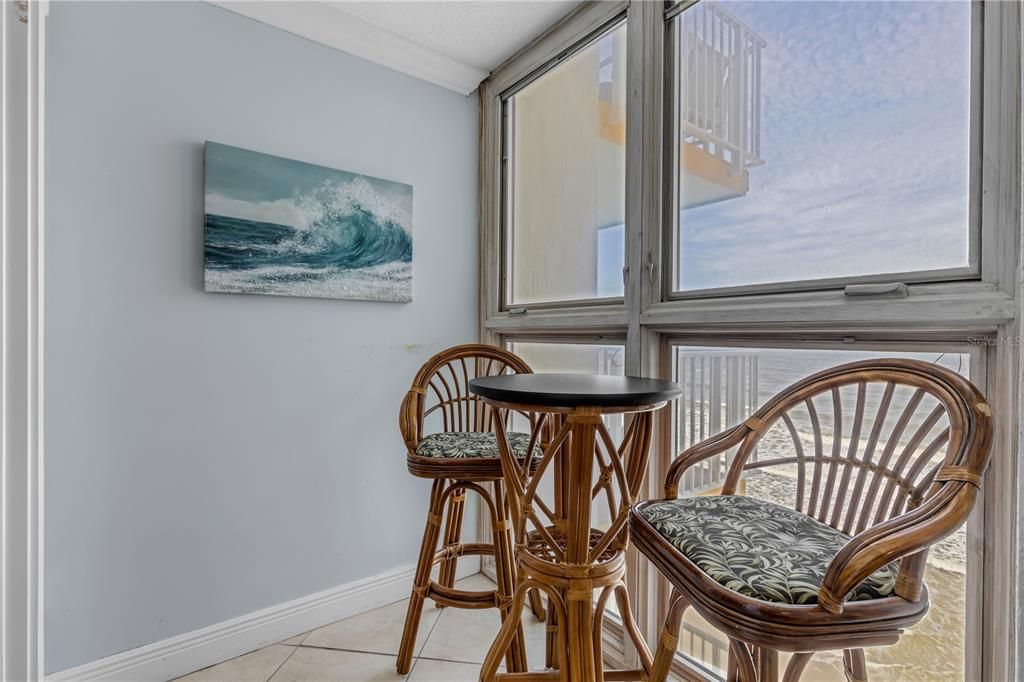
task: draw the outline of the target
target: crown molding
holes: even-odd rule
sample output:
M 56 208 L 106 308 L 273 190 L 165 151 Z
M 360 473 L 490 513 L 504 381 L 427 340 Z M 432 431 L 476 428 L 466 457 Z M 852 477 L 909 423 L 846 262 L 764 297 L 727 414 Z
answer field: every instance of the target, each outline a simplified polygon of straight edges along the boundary
M 453 59 L 348 13 L 336 6 L 321 2 L 275 2 L 211 0 L 211 4 L 324 45 L 465 95 L 470 94 L 489 73 Z

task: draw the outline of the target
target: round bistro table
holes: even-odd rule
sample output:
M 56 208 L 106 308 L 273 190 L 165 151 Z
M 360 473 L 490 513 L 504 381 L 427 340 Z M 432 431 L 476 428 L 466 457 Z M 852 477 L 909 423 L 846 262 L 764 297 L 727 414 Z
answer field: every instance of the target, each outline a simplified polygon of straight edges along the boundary
M 635 501 L 643 481 L 653 432 L 653 412 L 681 393 L 679 385 L 665 380 L 581 374 L 520 374 L 478 378 L 470 381 L 470 390 L 497 410 L 493 423 L 498 443 L 516 545 L 518 580 L 511 607 L 481 669 L 480 680 L 563 680 L 585 682 L 609 679 L 648 679 L 652 657 L 633 619 L 625 582 L 628 510 Z M 543 672 L 496 672 L 515 636 L 529 589 L 542 589 L 548 598 L 547 668 L 560 668 Z M 602 662 L 602 621 L 608 599 L 614 595 L 624 625 L 638 651 L 643 669 L 604 672 Z M 529 462 L 514 457 L 506 434 L 512 412 L 536 415 L 527 452 L 533 452 L 536 444 L 543 453 L 532 474 Z M 622 443 L 615 444 L 603 420 L 603 415 L 628 415 Z M 610 521 L 599 529 L 591 526 L 592 505 L 602 504 L 605 497 Z M 540 481 L 549 472 L 553 479 L 553 502 L 550 506 L 537 494 Z

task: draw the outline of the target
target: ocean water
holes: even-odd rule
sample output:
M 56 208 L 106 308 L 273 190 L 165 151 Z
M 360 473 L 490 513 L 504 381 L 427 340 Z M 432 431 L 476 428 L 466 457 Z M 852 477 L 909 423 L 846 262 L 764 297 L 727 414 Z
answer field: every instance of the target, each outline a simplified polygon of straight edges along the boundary
M 684 399 L 679 406 L 685 410 L 692 390 L 698 406 L 702 404 L 706 420 L 709 409 L 706 402 L 712 394 L 711 384 L 717 377 L 723 402 L 718 428 L 724 428 L 761 405 L 793 384 L 816 372 L 847 363 L 874 358 L 896 357 L 934 363 L 969 378 L 969 356 L 957 353 L 904 353 L 869 351 L 708 348 L 680 348 L 676 360 L 675 379 L 683 384 Z M 849 386 L 840 390 L 841 415 L 844 434 L 848 434 L 855 415 L 856 401 L 856 386 Z M 869 425 L 877 416 L 884 390 L 884 384 L 872 382 L 868 386 L 865 396 L 864 418 Z M 896 391 L 885 418 L 890 428 L 913 393 L 912 389 L 900 387 Z M 927 397 L 912 415 L 901 437 L 901 441 L 909 437 L 926 417 L 931 407 L 937 403 Z M 832 430 L 833 414 L 830 395 L 815 401 L 819 422 L 826 431 Z M 727 417 L 725 402 L 728 392 L 742 391 L 746 409 L 743 415 Z M 813 433 L 806 409 L 798 408 L 791 415 L 798 430 L 808 436 Z M 693 443 L 713 434 L 711 425 L 705 420 L 705 429 L 691 434 L 680 433 L 680 444 Z M 740 376 L 729 375 L 728 359 L 740 356 L 743 362 L 734 365 Z M 756 376 L 755 400 L 751 403 L 747 393 Z M 678 426 L 684 430 L 689 427 L 687 414 Z M 710 359 L 718 359 L 717 371 Z M 750 370 L 750 366 L 756 366 L 756 375 Z
M 411 301 L 412 237 L 402 225 L 358 205 L 348 205 L 342 210 L 324 210 L 307 224 L 292 226 L 207 213 L 205 217 L 205 285 L 207 291 L 335 298 L 348 298 L 400 302 Z
M 875 351 L 800 350 L 773 349 L 751 351 L 758 356 L 758 392 L 760 401 L 764 402 L 778 392 L 795 382 L 811 374 L 841 364 L 874 358 L 888 358 L 893 357 L 915 359 L 939 365 L 960 373 L 965 377 L 969 375 L 969 357 L 956 353 L 903 353 Z M 876 402 L 873 406 L 869 401 L 865 408 L 878 407 Z M 868 401 L 873 398 L 869 394 Z

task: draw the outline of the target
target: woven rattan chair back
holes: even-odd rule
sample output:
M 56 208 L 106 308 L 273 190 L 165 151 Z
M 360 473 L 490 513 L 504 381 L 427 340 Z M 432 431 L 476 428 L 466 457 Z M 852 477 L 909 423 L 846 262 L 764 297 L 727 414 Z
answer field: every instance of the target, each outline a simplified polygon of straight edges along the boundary
M 734 493 L 741 472 L 782 465 L 796 470 L 794 508 L 846 533 L 855 534 L 921 505 L 929 496 L 940 492 L 935 478 L 942 466 L 963 468 L 974 481 L 981 475 L 986 450 L 974 447 L 970 426 L 978 420 L 973 414 L 980 409 L 987 416 L 988 407 L 972 385 L 957 374 L 939 366 L 915 362 L 874 360 L 845 366 L 807 378 L 782 392 L 746 421 L 752 431 L 740 446 L 736 463 L 745 463 L 730 470 L 723 492 Z M 755 458 L 747 456 L 761 443 L 773 438 L 783 446 L 772 449 L 788 453 L 781 458 Z M 844 415 L 852 407 L 852 419 Z
M 399 415 L 399 427 L 408 448 L 412 452 L 427 430 L 446 432 L 493 432 L 494 410 L 469 391 L 469 381 L 479 377 L 518 373 L 532 373 L 530 367 L 516 355 L 493 346 L 478 344 L 466 344 L 450 348 L 434 356 L 424 364 L 417 374 L 402 404 Z

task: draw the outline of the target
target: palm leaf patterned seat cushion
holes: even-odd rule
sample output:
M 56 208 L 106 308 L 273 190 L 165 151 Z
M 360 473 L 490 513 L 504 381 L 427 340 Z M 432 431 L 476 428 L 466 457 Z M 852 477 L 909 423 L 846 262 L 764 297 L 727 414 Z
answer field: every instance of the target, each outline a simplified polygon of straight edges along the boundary
M 755 599 L 784 604 L 814 604 L 829 563 L 851 537 L 800 512 L 752 497 L 731 495 L 695 497 L 654 502 L 639 509 L 639 514 L 663 537 L 708 576 L 730 590 Z M 875 572 L 855 588 L 847 598 L 851 601 L 867 600 L 892 595 L 898 570 L 898 562 L 893 562 Z
M 500 456 L 497 445 L 496 435 L 492 432 L 448 432 L 431 434 L 423 437 L 418 444 L 415 451 L 418 456 L 434 458 L 496 458 Z M 518 457 L 523 457 L 529 446 L 530 434 L 510 431 L 507 435 L 514 454 Z M 534 452 L 538 457 L 541 453 L 540 446 L 535 445 Z

